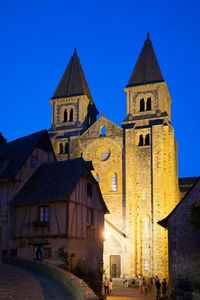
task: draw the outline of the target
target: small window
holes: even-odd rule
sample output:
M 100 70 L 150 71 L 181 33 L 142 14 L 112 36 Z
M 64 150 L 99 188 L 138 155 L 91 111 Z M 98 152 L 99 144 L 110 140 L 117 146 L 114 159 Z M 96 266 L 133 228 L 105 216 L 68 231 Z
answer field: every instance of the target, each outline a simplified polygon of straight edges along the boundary
M 68 116 L 67 110 L 65 108 L 63 118 L 63 122 L 67 122 Z
M 50 215 L 49 212 L 50 214 L 49 206 L 43 206 L 39 207 L 39 221 L 46 223 L 49 223 L 50 219 Z
M 110 155 L 110 151 L 108 150 L 106 150 L 101 153 L 101 158 L 103 161 L 108 159 Z
M 145 200 L 147 199 L 147 192 L 142 192 L 142 199 Z
M 148 133 L 145 138 L 145 145 L 150 145 L 150 135 Z
M 146 110 L 149 111 L 151 110 L 151 97 L 149 97 L 148 99 L 147 97 Z
M 61 142 L 59 145 L 59 154 L 63 154 L 64 153 L 63 144 Z
M 92 184 L 88 182 L 87 185 L 87 195 L 88 197 L 92 197 Z
M 37 166 L 38 161 L 36 156 L 31 156 L 31 168 L 36 168 Z
M 69 122 L 71 122 L 73 121 L 73 108 L 70 109 Z
M 44 258 L 51 258 L 52 256 L 52 249 L 50 248 L 45 248 L 43 249 L 44 253 Z
M 92 209 L 88 208 L 87 211 L 87 226 L 90 226 L 94 224 L 94 211 Z
M 65 154 L 68 154 L 69 152 L 69 143 L 67 143 L 69 142 L 65 143 Z
M 139 137 L 139 141 L 138 146 L 143 146 L 144 145 L 143 136 L 144 135 L 140 135 Z
M 147 271 L 149 270 L 149 264 L 148 260 L 145 260 L 144 263 L 144 270 Z
M 111 180 L 111 191 L 115 192 L 116 190 L 117 192 L 117 175 L 115 172 L 113 175 L 112 173 Z
M 140 112 L 143 112 L 145 109 L 145 102 L 143 98 L 140 100 Z
M 106 126 L 102 126 L 104 127 L 101 127 L 100 132 L 100 136 L 106 136 Z

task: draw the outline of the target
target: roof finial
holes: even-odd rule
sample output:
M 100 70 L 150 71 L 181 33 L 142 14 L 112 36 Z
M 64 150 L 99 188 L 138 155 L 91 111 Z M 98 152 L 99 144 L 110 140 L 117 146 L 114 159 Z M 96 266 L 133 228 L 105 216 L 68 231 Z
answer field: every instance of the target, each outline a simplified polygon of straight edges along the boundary
M 150 40 L 150 34 L 151 33 L 147 32 L 147 36 L 146 40 Z
M 77 54 L 77 48 L 75 46 L 74 50 L 74 54 Z

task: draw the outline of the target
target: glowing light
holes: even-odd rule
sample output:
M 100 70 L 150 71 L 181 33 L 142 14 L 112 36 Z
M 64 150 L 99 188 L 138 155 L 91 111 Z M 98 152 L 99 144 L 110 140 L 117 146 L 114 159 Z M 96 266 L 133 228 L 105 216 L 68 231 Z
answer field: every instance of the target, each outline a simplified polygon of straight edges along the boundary
M 104 239 L 107 240 L 110 236 L 110 235 L 109 231 L 104 231 L 104 235 L 103 233 L 104 237 Z

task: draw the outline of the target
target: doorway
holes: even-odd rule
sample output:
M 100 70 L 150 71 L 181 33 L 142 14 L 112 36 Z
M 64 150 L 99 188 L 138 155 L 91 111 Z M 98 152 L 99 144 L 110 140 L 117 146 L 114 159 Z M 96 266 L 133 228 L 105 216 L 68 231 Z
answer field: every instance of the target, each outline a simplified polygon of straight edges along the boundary
M 111 255 L 110 258 L 110 277 L 113 278 L 120 278 L 121 274 L 121 259 L 120 255 Z

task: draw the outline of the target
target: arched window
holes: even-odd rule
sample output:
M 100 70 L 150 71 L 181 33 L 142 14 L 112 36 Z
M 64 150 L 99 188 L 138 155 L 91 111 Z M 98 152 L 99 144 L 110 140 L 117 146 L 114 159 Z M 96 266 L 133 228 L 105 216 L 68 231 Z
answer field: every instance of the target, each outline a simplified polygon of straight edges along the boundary
M 63 145 L 64 144 L 60 143 L 59 148 L 59 154 L 63 154 L 63 149 L 64 151 L 63 146 Z
M 150 145 L 150 135 L 148 133 L 145 138 L 145 145 Z
M 140 101 L 140 112 L 144 111 L 145 109 L 145 103 L 143 97 Z
M 67 141 L 65 144 L 65 154 L 68 154 L 69 152 L 69 145 Z
M 140 135 L 139 137 L 139 141 L 138 146 L 143 146 L 144 145 L 143 136 L 144 135 Z
M 149 111 L 151 110 L 151 97 L 149 97 L 148 99 L 147 97 L 146 110 Z
M 63 116 L 63 122 L 67 122 L 68 114 L 67 115 L 67 110 L 65 108 Z
M 102 126 L 104 127 L 101 127 L 100 132 L 100 136 L 106 136 L 106 126 Z
M 69 122 L 71 122 L 73 121 L 73 108 L 70 109 Z
M 117 174 L 115 173 L 113 173 L 111 177 L 111 191 L 113 191 L 113 192 L 117 191 Z

